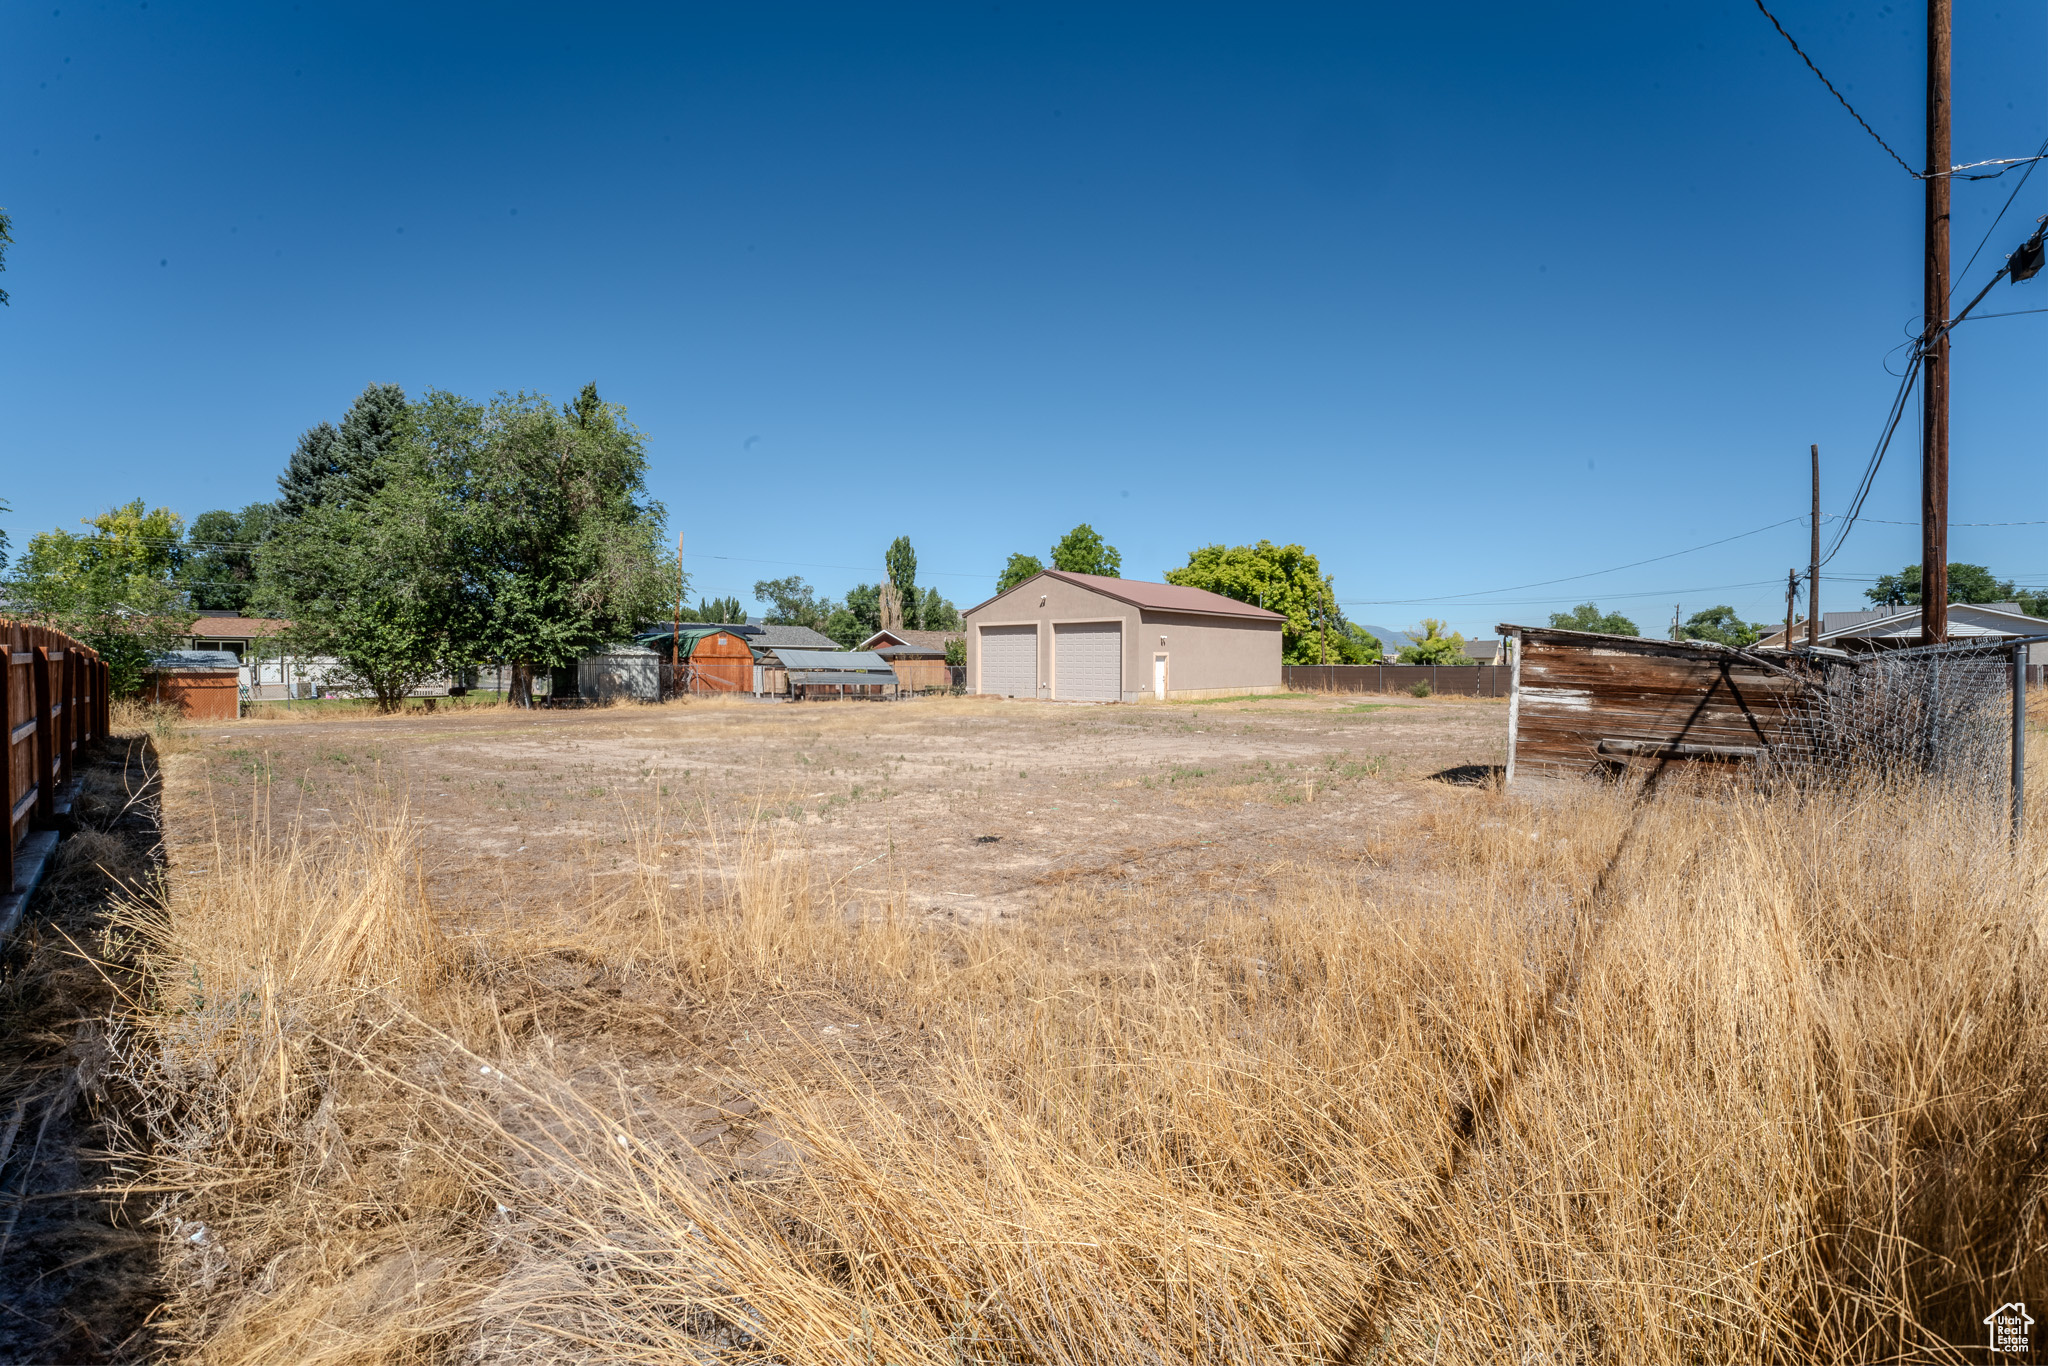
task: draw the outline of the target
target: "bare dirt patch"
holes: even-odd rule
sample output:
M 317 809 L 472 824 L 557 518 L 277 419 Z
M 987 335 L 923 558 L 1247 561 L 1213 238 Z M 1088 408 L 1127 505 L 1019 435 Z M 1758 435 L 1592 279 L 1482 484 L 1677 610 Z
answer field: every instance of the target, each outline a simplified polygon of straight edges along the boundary
M 319 831 L 348 827 L 353 803 L 399 795 L 419 822 L 436 889 L 461 901 L 519 905 L 560 894 L 565 881 L 626 875 L 652 857 L 675 879 L 720 876 L 726 860 L 710 833 L 760 823 L 783 849 L 800 853 L 850 906 L 891 905 L 955 919 L 998 918 L 1040 906 L 1050 889 L 1086 884 L 1167 894 L 1214 886 L 1221 874 L 1251 892 L 1260 867 L 1303 859 L 1354 861 L 1367 856 L 1395 818 L 1448 793 L 1428 776 L 1455 769 L 1485 772 L 1504 759 L 1505 705 L 1484 701 L 1315 699 L 1121 707 L 950 699 L 891 705 L 706 703 L 574 712 L 489 712 L 380 720 L 224 724 L 205 728 L 184 782 L 208 791 L 207 807 Z M 186 842 L 208 838 L 212 818 L 181 823 Z

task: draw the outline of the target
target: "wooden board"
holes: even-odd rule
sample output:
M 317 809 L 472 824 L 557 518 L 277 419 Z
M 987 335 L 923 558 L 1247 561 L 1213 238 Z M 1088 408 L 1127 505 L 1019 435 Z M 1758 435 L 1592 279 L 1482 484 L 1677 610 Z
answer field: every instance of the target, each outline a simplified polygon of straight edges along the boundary
M 1646 640 L 1504 625 L 1501 632 L 1514 636 L 1517 652 L 1509 776 L 1513 786 L 1577 778 L 1626 764 L 1654 763 L 1672 769 L 1708 764 L 1721 768 L 1757 756 L 1786 741 L 1786 709 L 1807 687 L 1797 673 L 1751 654 L 1699 643 Z

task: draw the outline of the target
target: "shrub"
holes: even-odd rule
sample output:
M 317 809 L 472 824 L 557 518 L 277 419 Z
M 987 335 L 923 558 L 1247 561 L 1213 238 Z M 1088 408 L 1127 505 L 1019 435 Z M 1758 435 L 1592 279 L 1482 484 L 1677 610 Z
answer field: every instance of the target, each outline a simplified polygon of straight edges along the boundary
M 1430 683 L 1425 680 L 1417 682 L 1409 688 L 1409 694 L 1417 698 L 1425 698 L 1430 696 L 1432 692 Z

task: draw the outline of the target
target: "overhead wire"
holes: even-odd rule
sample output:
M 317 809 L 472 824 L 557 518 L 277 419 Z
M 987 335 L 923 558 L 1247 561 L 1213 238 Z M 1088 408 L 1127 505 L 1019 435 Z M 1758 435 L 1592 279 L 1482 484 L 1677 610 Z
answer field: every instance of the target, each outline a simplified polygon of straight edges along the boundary
M 1427 598 L 1396 600 L 1352 600 L 1352 605 L 1409 605 L 1441 602 L 1456 605 L 1459 600 L 1484 596 L 1493 593 L 1514 592 L 1595 577 L 1673 558 L 1755 535 L 1786 525 L 1804 521 L 1805 517 L 1793 517 L 1703 544 L 1605 569 L 1543 581 Z
M 1804 51 L 1779 21 L 1760 0 L 1755 0 L 1756 6 L 1805 64 L 1870 137 L 1878 143 L 1907 174 L 1917 179 L 1923 177 L 1894 150 L 1854 108 Z

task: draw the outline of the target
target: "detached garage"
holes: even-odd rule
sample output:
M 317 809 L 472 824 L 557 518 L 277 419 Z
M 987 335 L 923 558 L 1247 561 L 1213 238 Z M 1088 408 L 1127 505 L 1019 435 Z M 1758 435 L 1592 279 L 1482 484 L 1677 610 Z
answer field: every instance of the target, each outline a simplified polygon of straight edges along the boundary
M 1095 702 L 1184 699 L 1281 691 L 1282 615 L 1199 589 L 1048 570 L 963 613 L 967 647 L 968 691 L 985 695 Z

